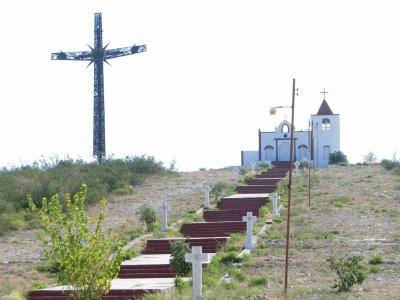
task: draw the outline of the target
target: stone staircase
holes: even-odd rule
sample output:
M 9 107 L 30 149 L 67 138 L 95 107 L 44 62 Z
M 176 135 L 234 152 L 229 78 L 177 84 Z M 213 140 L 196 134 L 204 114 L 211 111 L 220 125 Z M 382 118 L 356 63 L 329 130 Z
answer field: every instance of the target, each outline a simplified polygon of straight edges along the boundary
M 112 281 L 112 285 L 109 293 L 100 299 L 105 300 L 143 299 L 144 295 L 158 293 L 174 287 L 174 280 L 176 273 L 169 263 L 171 251 L 170 243 L 179 240 L 183 240 L 191 246 L 202 246 L 203 253 L 211 253 L 211 256 L 220 250 L 221 246 L 227 242 L 230 234 L 246 232 L 246 222 L 242 221 L 247 212 L 252 212 L 252 216 L 259 216 L 260 208 L 267 203 L 270 193 L 276 190 L 278 182 L 286 176 L 288 168 L 283 167 L 273 169 L 256 175 L 256 178 L 247 180 L 245 185 L 237 186 L 236 190 L 237 194 L 221 198 L 220 208 L 216 210 L 203 210 L 203 217 L 206 222 L 183 223 L 180 230 L 185 237 L 179 238 L 147 239 L 143 252 L 137 257 L 122 263 L 118 277 Z M 27 300 L 69 300 L 73 298 L 68 295 L 66 287 L 54 287 L 32 291 L 27 296 Z

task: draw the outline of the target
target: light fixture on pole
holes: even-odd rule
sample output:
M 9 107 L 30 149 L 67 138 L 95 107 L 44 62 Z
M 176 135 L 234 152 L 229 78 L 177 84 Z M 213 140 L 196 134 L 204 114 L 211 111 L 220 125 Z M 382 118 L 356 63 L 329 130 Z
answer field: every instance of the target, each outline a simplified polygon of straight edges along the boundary
M 292 106 L 278 106 L 270 108 L 270 114 L 272 115 L 276 114 L 276 108 L 291 108 L 292 112 L 291 119 L 291 127 L 290 150 L 290 158 L 289 175 L 289 179 L 287 187 L 288 189 L 288 194 L 287 215 L 287 225 L 286 244 L 285 267 L 285 293 L 287 293 L 288 281 L 288 270 L 289 248 L 290 222 L 291 202 L 292 175 L 293 171 L 293 155 L 294 133 L 294 119 L 295 99 L 295 95 L 298 95 L 297 91 L 299 91 L 295 89 L 295 79 L 293 78 L 292 101 Z

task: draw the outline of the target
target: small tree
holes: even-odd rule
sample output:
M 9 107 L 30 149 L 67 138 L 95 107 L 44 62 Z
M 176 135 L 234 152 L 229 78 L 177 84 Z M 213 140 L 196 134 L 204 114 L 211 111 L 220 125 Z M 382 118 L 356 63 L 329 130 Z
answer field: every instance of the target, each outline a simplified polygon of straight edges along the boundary
M 355 284 L 361 284 L 367 277 L 365 271 L 365 267 L 362 263 L 363 257 L 359 256 L 346 257 L 337 259 L 332 255 L 328 260 L 330 264 L 330 268 L 335 271 L 339 278 L 340 279 L 336 280 L 332 288 L 338 288 L 338 292 L 346 291 L 344 292 L 350 291 L 351 287 Z
M 178 276 L 186 276 L 190 273 L 192 265 L 189 263 L 185 262 L 185 255 L 186 253 L 190 253 L 190 248 L 189 246 L 186 242 L 181 240 L 181 241 L 177 240 L 177 241 L 170 242 L 171 251 L 170 264 L 175 270 L 176 271 Z
M 152 208 L 145 204 L 143 204 L 139 209 L 139 211 L 135 214 L 139 215 L 139 219 L 142 224 L 145 224 L 147 229 L 147 231 L 152 231 L 154 228 L 154 224 L 156 221 L 156 211 Z
M 87 190 L 86 185 L 82 185 L 81 191 L 74 196 L 72 200 L 70 195 L 66 193 L 66 205 L 61 204 L 57 195 L 52 196 L 50 201 L 43 197 L 41 210 L 37 209 L 31 197 L 27 197 L 31 211 L 38 211 L 38 215 L 43 224 L 43 233 L 37 235 L 43 244 L 50 246 L 45 251 L 45 256 L 49 263 L 58 271 L 57 276 L 59 284 L 67 285 L 72 289 L 71 293 L 74 299 L 98 299 L 109 291 L 111 284 L 111 280 L 117 276 L 122 258 L 122 249 L 111 229 L 105 235 L 102 231 L 102 226 L 105 218 L 104 209 L 107 203 L 105 199 L 101 200 L 101 210 L 98 217 L 94 216 L 89 219 L 84 212 L 85 197 Z M 89 227 L 90 223 L 95 227 L 92 231 Z
M 364 155 L 363 159 L 365 163 L 372 164 L 376 163 L 377 159 L 377 157 L 374 152 L 370 152 L 372 151 L 369 152 L 365 155 Z
M 244 177 L 247 173 L 247 169 L 243 167 L 239 168 L 239 174 L 243 176 Z
M 226 184 L 223 182 L 218 182 L 214 184 L 211 189 L 211 193 L 215 195 L 214 196 L 215 201 L 217 201 L 224 188 L 226 187 Z
M 327 162 L 331 165 L 334 164 L 338 165 L 339 164 L 347 164 L 348 162 L 346 155 L 341 151 L 336 151 L 334 152 L 329 154 L 329 162 Z

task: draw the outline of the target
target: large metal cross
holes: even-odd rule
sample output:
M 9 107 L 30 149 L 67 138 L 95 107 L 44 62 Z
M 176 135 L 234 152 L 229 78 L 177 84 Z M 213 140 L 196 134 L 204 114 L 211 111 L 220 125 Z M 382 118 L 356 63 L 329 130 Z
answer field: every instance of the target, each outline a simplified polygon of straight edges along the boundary
M 94 64 L 94 105 L 93 128 L 93 156 L 97 158 L 98 162 L 102 162 L 106 158 L 105 137 L 105 122 L 104 99 L 104 82 L 103 61 L 108 64 L 107 60 L 114 58 L 138 53 L 146 51 L 146 45 L 137 45 L 126 47 L 107 50 L 108 43 L 104 48 L 103 46 L 102 29 L 102 17 L 101 13 L 95 13 L 94 32 L 94 48 L 88 45 L 91 51 L 67 52 L 59 52 L 51 54 L 51 60 L 67 60 L 90 61 L 89 65 Z

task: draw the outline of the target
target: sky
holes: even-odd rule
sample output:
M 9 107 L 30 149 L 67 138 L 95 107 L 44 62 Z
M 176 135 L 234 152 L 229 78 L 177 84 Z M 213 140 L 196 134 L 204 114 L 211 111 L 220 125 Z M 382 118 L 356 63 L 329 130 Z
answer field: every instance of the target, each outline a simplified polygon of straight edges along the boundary
M 268 114 L 271 106 L 290 106 L 293 77 L 299 90 L 295 105 L 295 130 L 307 129 L 310 115 L 316 114 L 323 99 L 322 90 L 327 89 L 326 99 L 333 112 L 340 115 L 341 129 L 341 149 L 351 163 L 362 162 L 367 152 L 373 152 L 379 160 L 400 156 L 399 114 L 400 44 L 399 1 L 339 0 L 283 0 L 279 1 L 259 0 L 204 0 L 200 1 L 178 0 L 126 0 L 102 1 L 9 0 L 0 2 L 1 65 L 0 70 L 0 165 L 7 167 L 30 163 L 43 157 L 76 158 L 92 161 L 93 87 L 93 66 L 86 68 L 88 62 L 68 61 L 51 61 L 50 56 L 53 52 L 90 50 L 86 44 L 93 45 L 94 13 L 102 12 L 104 45 L 110 42 L 108 49 L 145 44 L 147 52 L 110 60 L 111 66 L 104 65 L 105 89 L 106 145 L 107 156 L 119 157 L 148 155 L 168 166 L 173 162 L 180 172 L 240 165 L 241 150 L 258 150 L 258 129 L 271 132 L 286 117 L 290 121 L 291 109 L 280 109 L 275 117 Z

